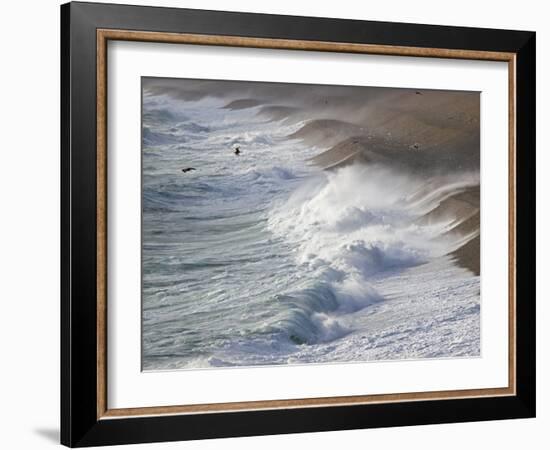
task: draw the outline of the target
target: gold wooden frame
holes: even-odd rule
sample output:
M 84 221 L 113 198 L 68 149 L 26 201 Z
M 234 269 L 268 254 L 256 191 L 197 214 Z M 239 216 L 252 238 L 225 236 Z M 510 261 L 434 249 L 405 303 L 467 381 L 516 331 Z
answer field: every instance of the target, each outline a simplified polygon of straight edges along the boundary
M 165 33 L 107 29 L 97 29 L 97 355 L 97 419 L 110 419 L 132 416 L 141 416 L 229 412 L 251 410 L 280 409 L 429 400 L 438 400 L 483 397 L 516 396 L 516 209 L 515 167 L 516 153 L 515 135 L 516 125 L 516 53 L 380 45 L 240 37 L 234 36 Z M 509 81 L 509 220 L 508 243 L 509 247 L 508 344 L 508 387 L 498 388 L 422 392 L 353 396 L 255 401 L 190 405 L 158 406 L 131 408 L 109 409 L 107 403 L 107 229 L 107 83 L 107 44 L 108 40 L 113 40 L 261 48 L 389 55 L 397 56 L 428 57 L 499 61 L 508 63 Z

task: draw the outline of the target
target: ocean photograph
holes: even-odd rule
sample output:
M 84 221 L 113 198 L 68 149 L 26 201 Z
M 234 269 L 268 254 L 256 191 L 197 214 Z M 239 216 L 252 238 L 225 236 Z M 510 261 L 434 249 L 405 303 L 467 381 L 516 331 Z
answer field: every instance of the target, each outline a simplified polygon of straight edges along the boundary
M 372 87 L 142 77 L 142 371 L 151 371 L 301 364 L 320 364 L 436 358 L 480 357 L 480 92 Z

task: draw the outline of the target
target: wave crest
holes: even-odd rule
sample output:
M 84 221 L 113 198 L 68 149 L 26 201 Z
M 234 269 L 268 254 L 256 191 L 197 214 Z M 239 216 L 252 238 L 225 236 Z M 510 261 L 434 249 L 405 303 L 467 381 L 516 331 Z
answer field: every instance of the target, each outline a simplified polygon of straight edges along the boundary
M 426 180 L 411 177 L 382 166 L 369 166 L 356 164 L 323 174 L 299 187 L 287 201 L 274 207 L 269 214 L 268 227 L 272 233 L 294 250 L 296 263 L 307 273 L 314 273 L 314 278 L 324 282 L 289 297 L 293 299 L 292 317 L 277 322 L 286 329 L 290 340 L 297 343 L 324 342 L 344 335 L 349 331 L 343 323 L 346 314 L 352 313 L 383 299 L 372 286 L 372 278 L 385 271 L 398 271 L 426 262 L 432 258 L 446 254 L 453 249 L 454 240 L 445 233 L 452 218 L 444 218 L 419 227 L 418 220 L 429 210 L 437 207 L 439 201 L 447 196 L 449 189 L 440 189 L 442 195 L 433 195 L 433 190 L 425 188 Z M 410 202 L 420 196 L 422 201 Z

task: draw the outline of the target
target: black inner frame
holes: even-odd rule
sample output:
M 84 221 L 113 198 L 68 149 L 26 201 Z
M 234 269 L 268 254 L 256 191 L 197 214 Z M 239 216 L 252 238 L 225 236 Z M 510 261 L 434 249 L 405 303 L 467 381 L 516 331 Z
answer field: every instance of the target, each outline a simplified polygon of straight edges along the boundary
M 61 443 L 71 447 L 304 432 L 535 417 L 535 83 L 535 33 L 531 32 L 350 20 L 87 3 L 78 2 L 61 5 L 61 408 Z M 96 32 L 98 28 L 321 41 L 505 52 L 516 53 L 516 248 L 516 328 L 516 396 L 511 396 L 284 409 L 108 419 L 97 419 L 97 315 L 96 192 Z

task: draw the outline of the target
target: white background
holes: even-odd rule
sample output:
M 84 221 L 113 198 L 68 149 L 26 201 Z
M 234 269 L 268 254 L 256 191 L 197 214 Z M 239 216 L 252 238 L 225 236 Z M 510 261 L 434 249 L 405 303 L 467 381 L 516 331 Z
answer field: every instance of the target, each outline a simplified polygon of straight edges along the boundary
M 317 397 L 505 387 L 508 381 L 508 176 L 508 71 L 506 62 L 428 59 L 370 55 L 211 47 L 128 42 L 112 42 L 108 47 L 109 124 L 108 143 L 108 237 L 109 266 L 108 285 L 108 408 L 116 408 Z M 141 277 L 140 253 L 141 193 L 141 144 L 141 75 L 147 76 L 187 78 L 210 78 L 286 82 L 467 90 L 481 92 L 481 321 L 481 358 L 444 358 L 427 360 L 280 366 L 187 371 L 141 372 Z M 405 372 L 407 377 L 394 376 Z
M 28 1 L 22 2 L 6 2 L 2 10 L 3 23 L 1 29 L 2 63 L 0 95 L 2 133 L 0 190 L 2 197 L 1 233 L 2 241 L 2 306 L 0 318 L 1 367 L 0 378 L 1 420 L 0 447 L 11 449 L 39 449 L 55 445 L 58 440 L 59 405 L 59 52 L 59 2 L 54 0 Z M 257 2 L 241 0 L 165 1 L 132 1 L 132 3 L 287 14 L 534 30 L 537 31 L 537 56 L 538 194 L 537 274 L 540 281 L 538 288 L 538 419 L 371 430 L 146 445 L 135 448 L 227 449 L 324 448 L 389 448 L 456 449 L 489 447 L 502 449 L 547 448 L 550 423 L 550 391 L 548 386 L 550 355 L 546 343 L 550 342 L 550 327 L 543 327 L 548 318 L 549 289 L 544 280 L 550 269 L 545 253 L 550 250 L 548 235 L 539 231 L 550 228 L 550 214 L 542 208 L 547 203 L 541 194 L 550 190 L 550 178 L 541 171 L 550 164 L 548 150 L 550 141 L 543 127 L 550 119 L 544 107 L 549 98 L 549 89 L 542 81 L 550 78 L 548 59 L 550 38 L 544 1 L 502 2 L 484 2 L 465 0 L 451 4 L 439 1 L 411 1 L 361 2 L 353 0 L 302 2 L 287 0 Z

